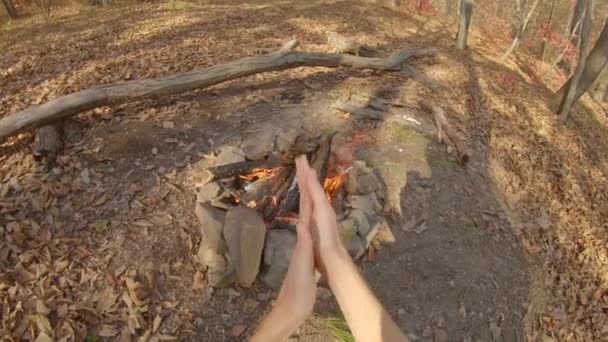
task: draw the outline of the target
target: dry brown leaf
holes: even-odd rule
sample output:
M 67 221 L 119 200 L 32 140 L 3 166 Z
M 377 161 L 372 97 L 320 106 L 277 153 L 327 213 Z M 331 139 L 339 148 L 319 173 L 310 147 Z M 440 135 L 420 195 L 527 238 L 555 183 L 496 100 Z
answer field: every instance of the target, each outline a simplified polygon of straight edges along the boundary
M 99 336 L 104 337 L 112 337 L 118 334 L 118 330 L 114 327 L 110 325 L 106 324 L 102 324 L 100 328 L 98 334 Z
M 51 311 L 45 304 L 43 300 L 38 299 L 36 303 L 36 312 L 44 316 L 48 316 L 48 315 Z
M 198 271 L 196 271 L 195 275 L 194 273 L 192 288 L 193 290 L 197 290 L 204 289 L 205 287 L 205 280 L 204 275 L 202 272 Z
M 153 322 L 152 332 L 157 332 L 159 329 L 162 322 L 162 319 L 160 315 L 156 315 L 153 321 Z
M 93 202 L 92 206 L 99 206 L 105 203 L 106 201 L 106 196 L 107 195 L 103 194 L 102 195 L 98 197 L 94 203 Z
M 44 333 L 50 336 L 52 336 L 52 327 L 47 317 L 41 314 L 35 314 L 30 317 L 30 321 L 35 325 L 39 332 Z
M 35 342 L 53 342 L 53 340 L 50 336 L 43 332 L 41 332 L 34 341 Z
M 139 298 L 140 293 L 141 295 L 143 285 L 139 282 L 135 281 L 136 280 L 130 277 L 126 277 L 126 283 L 129 295 L 129 296 L 134 303 L 138 306 L 142 306 L 148 303 L 147 298 Z
M 246 330 L 247 326 L 243 324 L 238 324 L 234 326 L 230 329 L 229 335 L 234 337 L 238 337 Z

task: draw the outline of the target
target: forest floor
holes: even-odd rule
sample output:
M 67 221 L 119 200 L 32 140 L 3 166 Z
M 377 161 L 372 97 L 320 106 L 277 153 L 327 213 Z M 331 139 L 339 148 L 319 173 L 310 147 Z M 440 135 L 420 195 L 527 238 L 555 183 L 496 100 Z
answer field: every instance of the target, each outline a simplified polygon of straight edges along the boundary
M 0 26 L 0 117 L 64 94 L 101 84 L 166 75 L 260 54 L 293 38 L 300 39 L 302 51 L 327 51 L 325 32 L 334 31 L 367 44 L 383 55 L 404 47 L 437 47 L 439 55 L 410 61 L 415 67 L 444 84 L 447 90 L 436 93 L 402 74 L 316 68 L 302 68 L 262 74 L 175 96 L 103 108 L 78 115 L 74 130 L 56 168 L 46 173 L 29 151 L 34 136 L 27 132 L 0 145 L 0 291 L 3 336 L 92 336 L 130 339 L 130 332 L 156 339 L 221 341 L 244 339 L 269 308 L 275 294 L 258 281 L 252 288 L 215 289 L 192 285 L 198 270 L 193 258 L 201 234 L 193 211 L 195 175 L 212 161 L 213 152 L 225 145 L 235 145 L 250 132 L 269 124 L 281 127 L 299 125 L 314 133 L 335 129 L 346 135 L 366 129 L 367 141 L 356 154 L 381 171 L 387 186 L 396 242 L 360 263 L 364 276 L 401 327 L 414 339 L 429 341 L 601 340 L 608 338 L 608 182 L 608 129 L 605 104 L 595 103 L 585 95 L 566 124 L 559 122 L 543 103 L 559 82 L 541 80 L 544 65 L 522 53 L 515 53 L 505 66 L 497 61 L 507 43 L 483 31 L 473 30 L 467 52 L 452 49 L 456 26 L 449 18 L 430 18 L 361 1 L 174 1 L 141 4 L 113 4 L 105 9 L 71 5 L 57 10 L 52 25 L 30 16 Z M 473 150 L 473 158 L 465 168 L 456 163 L 443 147 L 399 124 L 398 118 L 365 127 L 329 107 L 334 99 L 350 92 L 374 93 L 407 104 L 405 111 L 414 109 L 421 98 L 443 107 Z M 326 317 L 340 316 L 333 300 L 323 300 L 314 317 L 295 336 L 302 341 L 332 340 Z M 424 228 L 408 225 L 424 217 Z

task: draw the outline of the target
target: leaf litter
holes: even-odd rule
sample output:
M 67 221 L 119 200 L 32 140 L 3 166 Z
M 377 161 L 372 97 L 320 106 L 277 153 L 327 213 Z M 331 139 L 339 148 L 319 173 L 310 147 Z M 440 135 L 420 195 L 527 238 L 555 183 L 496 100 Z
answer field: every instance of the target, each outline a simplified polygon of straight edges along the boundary
M 72 143 L 58 160 L 57 172 L 42 173 L 27 148 L 33 137 L 27 132 L 0 145 L 0 298 L 2 313 L 2 335 L 16 339 L 45 341 L 94 340 L 92 335 L 127 340 L 133 336 L 170 341 L 183 331 L 192 331 L 192 309 L 174 298 L 160 298 L 156 282 L 147 277 L 142 263 L 112 262 L 112 256 L 122 254 L 124 247 L 160 243 L 151 232 L 174 221 L 157 213 L 174 199 L 168 186 L 117 182 L 112 171 L 104 171 L 102 163 L 124 157 L 123 145 L 96 139 Z M 528 340 L 602 340 L 608 338 L 608 255 L 608 207 L 606 118 L 579 108 L 568 125 L 560 125 L 541 103 L 537 86 L 522 82 L 517 93 L 506 95 L 496 82 L 504 72 L 491 64 L 496 44 L 482 37 L 477 37 L 479 49 L 475 66 L 447 48 L 444 52 L 455 79 L 465 83 L 447 80 L 454 92 L 436 101 L 463 114 L 469 139 L 488 147 L 488 162 L 494 182 L 503 193 L 522 247 L 533 257 L 542 256 L 544 301 L 526 317 Z M 265 15 L 257 15 L 250 5 L 240 4 L 243 13 L 226 17 L 222 6 L 208 5 L 186 11 L 172 11 L 166 3 L 148 4 L 97 11 L 94 16 L 74 15 L 74 9 L 57 10 L 59 24 L 47 29 L 26 19 L 10 28 L 2 28 L 0 74 L 4 82 L 0 116 L 91 86 L 132 79 L 155 77 L 221 62 L 258 52 L 260 48 L 274 46 L 296 35 L 309 35 L 312 48 L 322 47 L 323 43 L 316 35 L 335 23 L 322 21 L 314 12 L 295 18 L 280 31 L 280 36 L 224 29 L 238 25 L 253 28 L 281 22 L 290 9 L 280 6 L 265 9 Z M 155 122 L 157 127 L 168 130 L 179 128 L 177 115 L 192 112 L 200 115 L 200 103 L 183 98 L 180 105 L 162 105 L 150 102 L 120 106 L 116 109 L 134 112 L 132 116 L 115 115 L 114 109 L 100 108 L 78 118 L 102 130 L 114 123 L 120 124 Z M 383 19 L 378 22 L 375 6 L 361 5 L 357 9 L 375 13 L 364 20 L 348 6 L 339 11 L 349 22 L 343 28 L 355 35 L 372 24 L 377 36 L 364 35 L 370 44 L 385 41 L 389 34 L 383 32 L 405 32 L 412 27 L 397 13 L 383 11 Z M 160 253 L 159 271 L 166 282 L 173 281 L 178 289 L 202 288 L 203 274 Z M 115 233 L 128 228 L 137 241 L 112 239 Z M 152 173 L 157 165 L 147 160 L 143 172 L 124 173 L 140 177 Z M 238 337 L 244 329 L 236 324 L 230 332 Z M 422 46 L 429 45 L 422 37 L 410 37 Z M 472 70 L 478 72 L 479 80 L 466 79 Z M 496 325 L 490 328 L 497 336 L 500 328 Z M 126 11 L 136 20 L 124 20 Z M 197 150 L 187 143 L 183 151 Z M 603 110 L 591 104 L 597 114 Z M 173 136 L 164 141 L 180 141 Z M 36 34 L 41 28 L 49 33 Z M 136 232 L 146 230 L 143 237 Z

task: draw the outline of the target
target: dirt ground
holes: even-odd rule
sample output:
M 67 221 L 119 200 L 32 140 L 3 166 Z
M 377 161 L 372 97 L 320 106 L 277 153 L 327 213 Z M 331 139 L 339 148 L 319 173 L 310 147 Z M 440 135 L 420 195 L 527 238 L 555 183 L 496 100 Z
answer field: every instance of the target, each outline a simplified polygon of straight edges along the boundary
M 98 84 L 166 75 L 261 53 L 294 37 L 302 41 L 301 51 L 328 51 L 324 32 L 331 30 L 359 39 L 384 55 L 403 47 L 438 47 L 438 56 L 418 59 L 410 63 L 446 86 L 445 92 L 435 93 L 400 73 L 302 68 L 256 75 L 207 89 L 159 99 L 102 108 L 78 115 L 67 148 L 49 173 L 30 155 L 31 133 L 26 133 L 0 145 L 2 261 L 1 285 L 3 316 L 2 335 L 14 337 L 15 331 L 45 332 L 50 336 L 98 336 L 109 341 L 135 333 L 158 339 L 221 341 L 243 340 L 267 311 L 275 294 L 258 281 L 252 288 L 211 289 L 192 282 L 201 272 L 193 259 L 201 235 L 193 209 L 197 176 L 213 160 L 212 153 L 224 145 L 234 145 L 257 128 L 267 124 L 319 133 L 334 129 L 344 136 L 363 133 L 369 138 L 356 153 L 380 171 L 387 186 L 387 209 L 397 241 L 361 263 L 363 275 L 402 328 L 416 341 L 447 341 L 598 340 L 606 336 L 607 264 L 605 249 L 608 210 L 605 179 L 608 167 L 602 157 L 608 149 L 605 108 L 586 99 L 568 125 L 559 124 L 541 103 L 552 85 L 541 84 L 527 56 L 516 56 L 508 66 L 498 65 L 486 32 L 474 32 L 469 52 L 456 52 L 451 47 L 456 25 L 377 5 L 350 1 L 175 1 L 140 4 L 115 4 L 105 9 L 71 6 L 61 11 L 50 27 L 31 18 L 13 22 L 0 29 L 0 48 L 7 53 L 0 58 L 0 116 L 4 116 L 33 104 Z M 406 128 L 399 120 L 411 111 L 417 111 L 420 98 L 443 106 L 474 152 L 471 162 L 464 168 L 439 144 Z M 377 94 L 385 89 L 392 90 L 385 98 L 407 104 L 381 123 L 362 124 L 331 108 L 332 101 L 353 91 Z M 304 341 L 332 340 L 322 318 L 340 313 L 325 292 L 316 314 L 294 337 Z M 516 85 L 502 82 L 506 74 L 516 77 Z M 48 317 L 50 330 L 39 316 Z

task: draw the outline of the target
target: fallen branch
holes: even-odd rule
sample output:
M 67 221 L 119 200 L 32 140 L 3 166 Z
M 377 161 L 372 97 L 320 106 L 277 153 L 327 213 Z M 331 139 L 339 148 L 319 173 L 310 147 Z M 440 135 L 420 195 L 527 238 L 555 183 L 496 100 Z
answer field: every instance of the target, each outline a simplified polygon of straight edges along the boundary
M 359 120 L 365 119 L 374 120 L 383 120 L 387 112 L 364 107 L 361 107 L 353 104 L 341 101 L 334 102 L 333 108 L 334 108 L 347 113 L 352 114 Z
M 266 55 L 244 58 L 207 68 L 155 79 L 129 81 L 122 83 L 104 85 L 80 91 L 54 99 L 41 105 L 27 108 L 20 112 L 8 116 L 0 120 L 0 141 L 20 132 L 40 127 L 76 114 L 102 106 L 111 105 L 150 98 L 156 98 L 208 87 L 239 78 L 259 73 L 306 66 L 315 67 L 346 67 L 387 71 L 399 71 L 403 69 L 403 62 L 410 57 L 431 55 L 435 54 L 435 49 L 408 49 L 395 52 L 387 58 L 368 58 L 342 54 L 292 51 L 298 46 L 297 40 L 292 40 L 276 51 Z
M 420 100 L 421 107 L 433 113 L 436 129 L 437 138 L 439 142 L 447 145 L 451 144 L 457 152 L 459 163 L 464 164 L 468 162 L 472 154 L 467 145 L 456 131 L 449 123 L 442 108 Z

